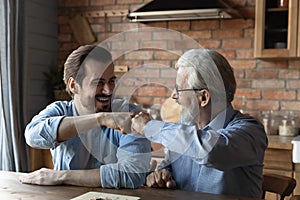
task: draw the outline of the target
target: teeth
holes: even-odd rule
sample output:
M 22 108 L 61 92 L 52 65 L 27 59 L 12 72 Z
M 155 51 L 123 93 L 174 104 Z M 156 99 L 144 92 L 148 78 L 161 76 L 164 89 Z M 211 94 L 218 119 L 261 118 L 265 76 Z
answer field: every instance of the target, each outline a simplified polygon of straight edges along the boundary
M 99 102 L 100 101 L 109 101 L 109 98 L 97 98 Z

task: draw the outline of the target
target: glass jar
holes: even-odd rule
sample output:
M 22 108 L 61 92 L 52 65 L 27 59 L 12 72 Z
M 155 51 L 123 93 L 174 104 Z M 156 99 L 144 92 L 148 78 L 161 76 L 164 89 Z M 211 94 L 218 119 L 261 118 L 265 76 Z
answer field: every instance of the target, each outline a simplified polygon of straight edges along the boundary
M 296 115 L 291 111 L 287 113 L 283 116 L 280 126 L 279 124 L 279 135 L 284 136 L 294 136 L 298 135 L 298 122 Z

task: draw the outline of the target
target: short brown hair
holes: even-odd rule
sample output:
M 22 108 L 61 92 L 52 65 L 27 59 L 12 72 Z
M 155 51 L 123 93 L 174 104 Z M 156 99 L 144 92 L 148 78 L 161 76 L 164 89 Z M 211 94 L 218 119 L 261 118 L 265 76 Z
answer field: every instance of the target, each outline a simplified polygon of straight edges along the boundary
M 83 79 L 85 75 L 84 70 L 85 69 L 81 69 L 82 64 L 87 56 L 89 55 L 90 56 L 95 55 L 92 57 L 98 60 L 98 61 L 107 62 L 111 61 L 112 63 L 112 56 L 109 51 L 102 47 L 94 45 L 83 45 L 85 46 L 81 46 L 72 52 L 68 57 L 64 65 L 64 75 L 63 79 L 65 84 L 66 84 L 66 89 L 69 94 L 71 94 L 71 93 L 67 85 L 69 79 L 72 77 L 81 85 Z M 81 72 L 83 73 L 79 73 L 79 69 Z

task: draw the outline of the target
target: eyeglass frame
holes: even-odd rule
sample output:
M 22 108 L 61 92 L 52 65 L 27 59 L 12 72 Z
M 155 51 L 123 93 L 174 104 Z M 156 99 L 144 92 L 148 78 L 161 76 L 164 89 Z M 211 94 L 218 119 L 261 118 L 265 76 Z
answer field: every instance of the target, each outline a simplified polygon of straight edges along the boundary
M 194 88 L 184 89 L 178 89 L 178 87 L 176 84 L 174 88 L 175 90 L 177 95 L 179 95 L 179 92 L 188 91 L 196 91 L 207 90 L 207 88 L 193 89 Z

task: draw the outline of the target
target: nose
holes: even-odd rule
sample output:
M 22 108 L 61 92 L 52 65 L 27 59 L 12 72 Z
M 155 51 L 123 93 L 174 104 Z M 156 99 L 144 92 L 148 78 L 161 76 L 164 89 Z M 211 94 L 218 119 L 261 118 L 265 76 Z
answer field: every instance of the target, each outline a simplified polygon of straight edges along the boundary
M 173 89 L 172 94 L 171 95 L 172 99 L 178 99 L 178 92 L 177 94 L 176 89 Z
M 104 84 L 103 89 L 102 87 L 102 91 L 105 95 L 106 94 L 110 95 L 113 89 L 113 88 L 110 87 L 109 84 Z

